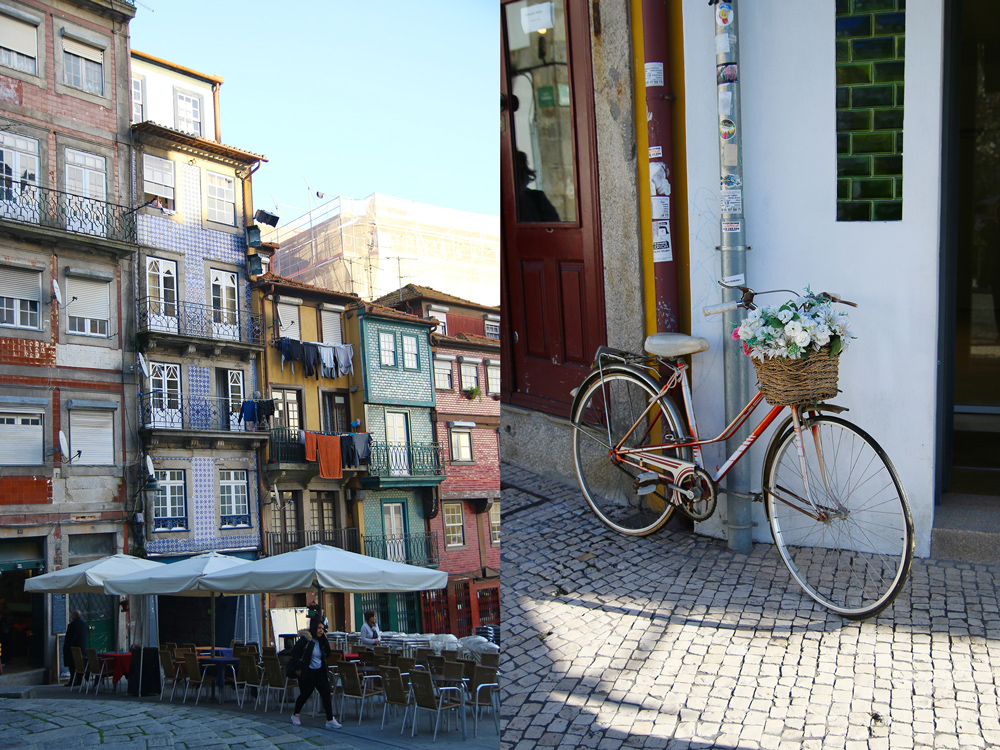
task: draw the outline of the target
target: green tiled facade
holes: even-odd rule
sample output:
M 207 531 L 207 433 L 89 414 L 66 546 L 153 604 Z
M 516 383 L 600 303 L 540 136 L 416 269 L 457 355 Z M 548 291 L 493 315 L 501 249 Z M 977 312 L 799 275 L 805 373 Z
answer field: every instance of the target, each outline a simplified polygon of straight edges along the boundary
M 902 219 L 902 175 L 905 29 L 905 0 L 836 0 L 837 216 L 837 221 L 889 221 Z

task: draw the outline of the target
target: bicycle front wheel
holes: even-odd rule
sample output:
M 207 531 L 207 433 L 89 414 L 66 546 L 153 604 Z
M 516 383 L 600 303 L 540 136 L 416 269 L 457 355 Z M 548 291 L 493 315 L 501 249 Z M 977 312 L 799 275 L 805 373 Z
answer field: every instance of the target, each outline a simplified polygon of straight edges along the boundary
M 770 525 L 776 547 L 793 577 L 812 599 L 848 619 L 862 619 L 876 615 L 890 605 L 905 584 L 914 555 L 913 524 L 905 493 L 890 459 L 876 441 L 857 426 L 837 417 L 823 415 L 802 420 L 802 433 L 808 477 L 809 493 L 819 512 L 808 504 L 793 429 L 780 436 L 771 461 L 765 466 L 763 482 Z
M 592 374 L 582 385 L 573 417 L 573 454 L 578 481 L 588 503 L 603 524 L 620 533 L 633 536 L 646 536 L 659 528 L 671 517 L 674 507 L 671 501 L 672 491 L 661 483 L 649 484 L 636 479 L 645 472 L 627 462 L 612 458 L 611 451 L 632 430 L 622 447 L 636 448 L 662 444 L 671 436 L 680 434 L 678 419 L 668 396 L 658 397 L 658 390 L 637 373 L 625 367 Z M 661 450 L 658 454 L 676 456 L 675 450 Z M 652 408 L 642 416 L 652 402 Z

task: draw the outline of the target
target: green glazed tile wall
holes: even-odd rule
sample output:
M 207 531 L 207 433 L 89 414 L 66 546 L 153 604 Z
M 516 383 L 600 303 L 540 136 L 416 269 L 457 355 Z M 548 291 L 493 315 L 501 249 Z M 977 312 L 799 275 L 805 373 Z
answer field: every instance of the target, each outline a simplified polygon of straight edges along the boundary
M 837 221 L 889 221 L 902 219 L 902 176 L 905 28 L 905 0 L 836 0 L 837 217 Z

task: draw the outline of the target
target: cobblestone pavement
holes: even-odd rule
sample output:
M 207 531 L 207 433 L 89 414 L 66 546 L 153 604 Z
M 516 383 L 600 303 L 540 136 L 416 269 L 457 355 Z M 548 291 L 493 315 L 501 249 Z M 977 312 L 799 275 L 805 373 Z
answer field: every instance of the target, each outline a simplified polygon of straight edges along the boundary
M 155 696 L 141 699 L 106 695 L 81 697 L 62 686 L 37 687 L 35 699 L 0 699 L 0 748 L 59 750 L 64 748 L 127 747 L 131 750 L 147 748 L 278 748 L 285 750 L 322 747 L 343 750 L 394 748 L 498 748 L 500 743 L 490 716 L 480 723 L 479 739 L 474 739 L 471 713 L 468 724 L 468 740 L 463 742 L 460 730 L 445 731 L 444 718 L 436 742 L 432 742 L 433 731 L 428 729 L 428 713 L 420 712 L 417 737 L 411 739 L 408 719 L 405 735 L 400 736 L 400 718 L 386 718 L 386 731 L 380 731 L 381 707 L 376 707 L 374 719 L 366 715 L 359 727 L 355 711 L 349 703 L 343 729 L 331 731 L 324 730 L 322 710 L 312 718 L 310 702 L 303 710 L 301 728 L 290 725 L 288 707 L 280 716 L 277 711 L 254 711 L 252 703 L 240 710 L 233 701 L 222 705 L 210 702 L 199 705 L 161 702 Z
M 1000 721 L 997 686 L 1000 681 L 999 567 L 926 560 L 914 562 L 910 582 L 891 608 L 874 620 L 853 623 L 830 613 L 802 594 L 771 545 L 758 544 L 748 557 L 728 551 L 723 542 L 680 531 L 662 531 L 641 540 L 622 537 L 601 526 L 577 490 L 506 465 L 502 470 L 503 530 L 502 747 L 616 748 L 623 747 L 714 748 L 1000 748 Z

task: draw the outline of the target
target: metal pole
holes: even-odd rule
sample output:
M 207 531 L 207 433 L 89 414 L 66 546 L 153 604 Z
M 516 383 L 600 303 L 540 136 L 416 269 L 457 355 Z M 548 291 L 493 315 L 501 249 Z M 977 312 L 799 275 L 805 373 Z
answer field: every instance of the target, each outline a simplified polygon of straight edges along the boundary
M 740 104 L 740 75 L 738 33 L 738 0 L 728 0 L 714 5 L 720 156 L 721 265 L 723 278 L 727 283 L 746 284 L 746 262 L 745 225 L 743 212 L 742 127 Z M 725 413 L 727 424 L 736 418 L 750 399 L 749 377 L 749 362 L 738 341 L 734 341 L 729 334 L 741 321 L 741 312 L 733 311 L 724 314 Z M 748 554 L 752 549 L 752 519 L 750 501 L 737 495 L 727 494 L 726 526 L 729 549 Z M 750 489 L 749 461 L 736 464 L 727 476 L 726 486 L 734 492 L 748 494 Z M 726 443 L 730 455 L 741 445 L 748 433 L 745 425 Z M 724 290 L 723 301 L 738 299 L 739 292 Z

